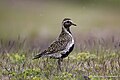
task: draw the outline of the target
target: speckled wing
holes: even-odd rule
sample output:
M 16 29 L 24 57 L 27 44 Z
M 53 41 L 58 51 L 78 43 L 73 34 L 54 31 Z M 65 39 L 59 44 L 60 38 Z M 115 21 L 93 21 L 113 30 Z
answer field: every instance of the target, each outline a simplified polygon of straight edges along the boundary
M 60 51 L 64 50 L 66 47 L 69 41 L 66 39 L 59 39 L 61 40 L 57 40 L 52 43 L 48 48 L 46 51 L 46 54 L 51 54 L 58 53 Z
M 52 42 L 48 48 L 42 52 L 40 54 L 36 55 L 34 59 L 36 59 L 40 57 L 45 56 L 53 57 L 61 55 L 60 52 L 66 49 L 66 47 L 70 40 L 72 39 L 71 36 L 70 36 L 67 34 L 61 34 L 56 40 Z

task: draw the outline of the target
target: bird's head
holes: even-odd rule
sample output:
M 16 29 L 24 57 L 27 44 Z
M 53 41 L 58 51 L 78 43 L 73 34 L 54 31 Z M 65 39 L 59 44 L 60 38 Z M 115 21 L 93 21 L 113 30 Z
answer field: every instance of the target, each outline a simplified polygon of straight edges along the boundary
M 62 21 L 62 25 L 66 28 L 69 28 L 71 25 L 76 26 L 77 26 L 77 25 L 73 23 L 73 22 L 70 18 L 66 18 Z

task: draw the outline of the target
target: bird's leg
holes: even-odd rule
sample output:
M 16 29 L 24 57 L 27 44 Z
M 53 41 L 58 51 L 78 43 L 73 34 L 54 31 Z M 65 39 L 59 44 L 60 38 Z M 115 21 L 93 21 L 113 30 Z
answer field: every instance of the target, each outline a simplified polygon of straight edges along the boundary
M 59 69 L 62 73 L 61 65 L 61 62 L 64 60 L 61 58 L 59 59 L 58 60 L 58 71 Z

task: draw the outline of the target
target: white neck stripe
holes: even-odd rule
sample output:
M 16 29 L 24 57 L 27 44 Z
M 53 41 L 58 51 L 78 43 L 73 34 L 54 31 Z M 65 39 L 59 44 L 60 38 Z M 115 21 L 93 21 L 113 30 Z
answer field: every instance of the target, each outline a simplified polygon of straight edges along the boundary
M 72 40 L 73 41 L 69 42 L 65 50 L 64 49 L 65 52 L 69 51 L 69 50 L 72 46 L 74 44 L 74 40 L 72 35 L 70 35 L 72 34 L 68 32 L 70 31 L 67 31 L 63 26 L 63 28 L 65 31 L 66 32 L 71 36 Z

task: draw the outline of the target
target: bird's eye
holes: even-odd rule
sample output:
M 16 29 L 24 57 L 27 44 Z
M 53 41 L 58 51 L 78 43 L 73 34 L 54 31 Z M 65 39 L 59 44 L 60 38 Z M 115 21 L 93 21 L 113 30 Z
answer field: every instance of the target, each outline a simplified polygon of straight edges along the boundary
M 70 21 L 67 21 L 67 23 L 70 23 Z

